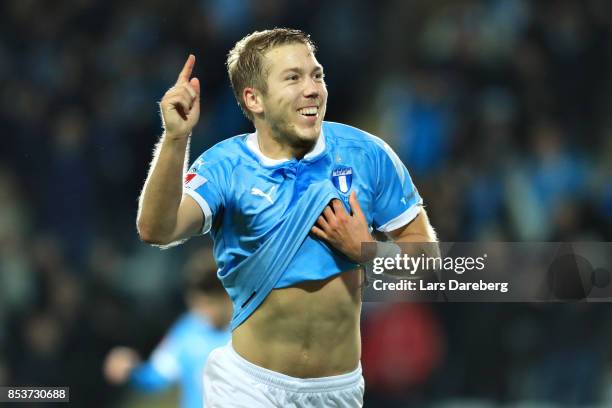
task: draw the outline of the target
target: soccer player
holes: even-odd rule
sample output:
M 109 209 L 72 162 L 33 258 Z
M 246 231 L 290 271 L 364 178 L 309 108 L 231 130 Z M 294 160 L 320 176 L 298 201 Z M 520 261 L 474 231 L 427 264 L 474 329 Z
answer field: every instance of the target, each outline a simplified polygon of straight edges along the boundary
M 186 266 L 186 300 L 189 310 L 174 324 L 160 344 L 156 347 L 148 361 L 142 363 L 136 350 L 125 347 L 116 347 L 109 352 L 104 363 L 104 374 L 108 381 L 117 385 L 128 383 L 132 387 L 140 391 L 149 393 L 163 391 L 173 384 L 179 383 L 181 388 L 181 408 L 203 408 L 203 370 L 209 354 L 213 349 L 227 344 L 230 338 L 229 325 L 232 313 L 231 302 L 220 282 L 216 277 L 214 263 L 210 262 L 211 255 L 209 250 L 199 250 L 192 255 Z
M 211 231 L 219 277 L 234 303 L 231 343 L 210 353 L 204 379 L 207 407 L 361 407 L 364 389 L 360 363 L 360 324 L 362 269 L 358 265 L 367 260 L 361 252 L 361 242 L 371 242 L 370 226 L 388 234 L 395 241 L 431 242 L 436 240 L 419 196 L 404 165 L 384 141 L 348 125 L 323 121 L 328 96 L 321 64 L 315 59 L 315 46 L 306 33 L 290 29 L 275 29 L 252 33 L 238 42 L 228 54 L 227 65 L 230 81 L 240 107 L 255 127 L 255 132 L 226 139 L 204 152 L 184 175 L 189 139 L 200 114 L 200 82 L 191 76 L 196 58 L 190 54 L 177 80 L 160 102 L 164 131 L 155 153 L 141 197 L 137 224 L 141 240 L 158 245 L 166 245 Z

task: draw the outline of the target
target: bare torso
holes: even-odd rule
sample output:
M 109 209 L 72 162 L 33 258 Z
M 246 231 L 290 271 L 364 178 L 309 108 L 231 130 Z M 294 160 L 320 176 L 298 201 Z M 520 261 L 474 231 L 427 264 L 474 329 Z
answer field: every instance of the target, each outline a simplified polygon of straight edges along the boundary
M 232 344 L 237 353 L 247 360 L 259 366 L 294 377 L 303 378 L 311 378 L 337 375 L 353 371 L 358 365 L 361 353 L 360 336 L 361 287 L 364 273 L 358 269 L 344 272 L 326 280 L 303 282 L 291 287 L 273 290 L 259 308 L 239 327 L 232 333 Z

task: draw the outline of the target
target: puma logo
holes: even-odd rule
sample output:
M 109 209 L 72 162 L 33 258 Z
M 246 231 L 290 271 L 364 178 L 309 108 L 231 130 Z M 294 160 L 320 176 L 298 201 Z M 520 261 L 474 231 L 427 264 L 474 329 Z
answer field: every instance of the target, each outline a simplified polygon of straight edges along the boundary
M 257 196 L 263 197 L 272 204 L 274 204 L 274 202 L 271 196 L 276 187 L 277 186 L 272 186 L 269 191 L 268 193 L 263 192 L 262 190 L 254 186 L 251 190 L 251 194 Z

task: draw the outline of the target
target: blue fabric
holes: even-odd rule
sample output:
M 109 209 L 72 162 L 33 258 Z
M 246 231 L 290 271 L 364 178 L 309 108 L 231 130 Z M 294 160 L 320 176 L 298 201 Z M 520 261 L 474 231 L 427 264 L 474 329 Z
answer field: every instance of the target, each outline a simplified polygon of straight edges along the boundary
M 215 145 L 196 160 L 189 172 L 198 174 L 201 181 L 194 186 L 186 183 L 186 191 L 211 212 L 215 256 L 219 267 L 218 274 L 234 303 L 232 330 L 244 321 L 261 303 L 273 288 L 287 287 L 302 281 L 324 279 L 357 266 L 308 232 L 331 198 L 339 198 L 349 209 L 348 198 L 352 191 L 357 191 L 357 195 L 369 225 L 385 231 L 398 228 L 411 220 L 395 226 L 394 222 L 423 202 L 413 184 L 405 167 L 386 143 L 364 131 L 338 123 L 324 122 L 322 133 L 326 146 L 320 153 L 313 156 L 270 164 L 247 145 L 248 135 L 236 136 Z
M 321 182 L 311 184 L 299 199 L 293 204 L 293 208 L 285 213 L 275 230 L 252 255 L 246 258 L 232 270 L 226 274 L 219 276 L 234 304 L 233 315 L 231 326 L 232 330 L 240 325 L 263 301 L 275 285 L 294 257 L 311 227 L 325 207 L 333 198 L 337 198 L 337 193 L 330 187 L 328 183 Z
M 231 333 L 227 330 L 219 330 L 213 327 L 203 317 L 188 312 L 180 318 L 173 326 L 157 348 L 153 352 L 150 359 L 131 372 L 130 384 L 135 388 L 145 392 L 154 392 L 163 390 L 178 382 L 181 389 L 181 408 L 203 408 L 203 370 L 208 356 L 213 349 L 226 345 L 230 341 Z

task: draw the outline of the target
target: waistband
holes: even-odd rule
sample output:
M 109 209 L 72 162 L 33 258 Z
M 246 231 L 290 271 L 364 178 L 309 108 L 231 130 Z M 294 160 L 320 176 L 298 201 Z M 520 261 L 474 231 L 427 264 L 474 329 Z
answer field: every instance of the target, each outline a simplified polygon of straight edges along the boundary
M 233 348 L 231 343 L 226 346 L 228 351 L 227 355 L 243 372 L 252 377 L 261 383 L 283 389 L 290 392 L 307 393 L 317 393 L 335 391 L 351 388 L 360 385 L 362 378 L 362 370 L 360 362 L 356 369 L 347 373 L 333 376 L 312 378 L 301 378 L 293 377 L 264 368 L 256 365 L 248 361 L 239 355 Z

